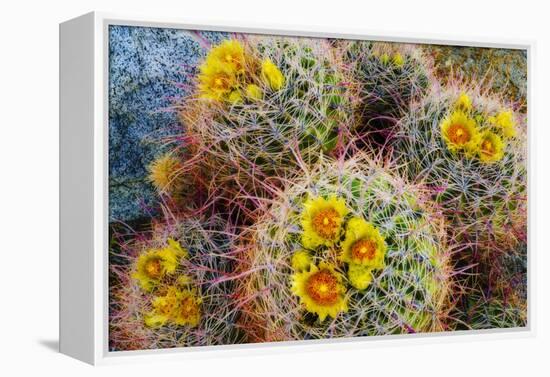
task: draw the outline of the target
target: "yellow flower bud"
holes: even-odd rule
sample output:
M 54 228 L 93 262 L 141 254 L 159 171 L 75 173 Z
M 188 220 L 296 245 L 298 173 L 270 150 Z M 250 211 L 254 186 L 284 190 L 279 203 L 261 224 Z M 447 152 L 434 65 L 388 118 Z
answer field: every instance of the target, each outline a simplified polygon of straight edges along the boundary
M 404 60 L 403 56 L 399 53 L 395 53 L 392 60 L 393 60 L 393 64 L 398 67 L 402 67 L 404 64 Z
M 233 104 L 238 104 L 242 103 L 242 96 L 239 90 L 235 90 L 231 92 L 228 98 L 229 102 L 230 102 Z
M 249 84 L 246 88 L 246 95 L 251 99 L 256 100 L 260 100 L 263 96 L 262 89 L 258 86 L 253 84 Z
M 276 65 L 269 59 L 265 59 L 262 63 L 261 74 L 266 83 L 269 85 L 272 90 L 280 90 L 283 86 L 285 82 L 285 79 L 282 73 Z

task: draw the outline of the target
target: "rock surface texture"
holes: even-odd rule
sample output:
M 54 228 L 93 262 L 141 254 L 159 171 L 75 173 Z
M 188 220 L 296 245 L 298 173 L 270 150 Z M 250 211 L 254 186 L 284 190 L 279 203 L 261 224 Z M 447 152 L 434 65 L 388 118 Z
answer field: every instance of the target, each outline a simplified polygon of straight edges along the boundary
M 156 155 L 162 151 L 162 145 L 158 143 L 159 139 L 174 133 L 178 126 L 176 114 L 170 109 L 174 98 L 180 97 L 186 94 L 198 62 L 206 53 L 206 47 L 210 42 L 215 43 L 228 36 L 224 33 L 210 32 L 195 33 L 176 29 L 111 26 L 109 33 L 109 203 L 110 221 L 122 221 L 126 222 L 149 216 L 155 212 L 153 205 L 155 197 L 154 189 L 147 180 L 147 166 Z

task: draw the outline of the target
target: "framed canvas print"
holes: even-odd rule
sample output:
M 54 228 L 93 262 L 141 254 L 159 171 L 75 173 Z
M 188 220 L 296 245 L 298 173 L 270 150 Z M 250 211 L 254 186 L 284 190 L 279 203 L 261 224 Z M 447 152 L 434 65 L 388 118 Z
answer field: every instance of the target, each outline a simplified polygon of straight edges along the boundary
M 90 363 L 165 355 L 181 356 L 192 351 L 254 352 L 264 345 L 312 347 L 321 344 L 376 340 L 398 342 L 434 335 L 440 340 L 452 335 L 483 336 L 531 332 L 528 213 L 529 101 L 528 72 L 531 44 L 483 41 L 450 41 L 320 30 L 288 30 L 245 28 L 235 25 L 193 25 L 171 20 L 150 20 L 93 13 L 60 24 L 61 158 L 60 351 Z

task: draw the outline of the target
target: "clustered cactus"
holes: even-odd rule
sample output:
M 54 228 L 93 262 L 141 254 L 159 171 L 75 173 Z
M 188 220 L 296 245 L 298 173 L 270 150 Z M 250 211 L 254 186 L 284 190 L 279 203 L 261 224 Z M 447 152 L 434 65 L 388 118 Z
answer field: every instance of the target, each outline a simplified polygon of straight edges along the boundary
M 420 46 L 373 42 L 261 36 L 239 36 L 211 47 L 198 66 L 193 92 L 174 106 L 182 125 L 182 134 L 162 141 L 165 152 L 149 166 L 149 179 L 156 189 L 165 215 L 148 230 L 112 237 L 111 266 L 110 342 L 112 350 L 121 350 L 431 332 L 525 326 L 527 322 L 527 228 L 526 118 L 496 93 L 488 93 L 473 84 L 439 84 L 433 77 L 431 64 Z

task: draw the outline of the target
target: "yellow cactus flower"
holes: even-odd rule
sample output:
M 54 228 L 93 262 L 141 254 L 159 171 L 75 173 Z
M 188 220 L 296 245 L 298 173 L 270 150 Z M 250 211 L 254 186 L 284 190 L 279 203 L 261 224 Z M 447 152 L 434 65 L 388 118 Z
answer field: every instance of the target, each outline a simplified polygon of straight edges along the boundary
M 217 101 L 221 101 L 227 98 L 227 97 L 234 89 L 238 87 L 238 81 L 235 73 L 231 66 L 215 60 L 208 59 L 200 68 L 200 72 L 198 76 L 199 83 L 198 86 L 201 98 L 209 99 Z
M 384 267 L 384 259 L 387 248 L 385 240 L 382 236 L 377 228 L 363 219 L 358 217 L 354 217 L 348 221 L 345 238 L 342 244 L 342 252 L 341 259 L 345 262 L 359 265 L 373 269 L 379 269 Z
M 319 266 L 311 265 L 309 271 L 299 272 L 292 275 L 292 285 L 291 289 L 294 295 L 298 296 L 301 303 L 307 311 L 318 315 L 321 323 L 328 315 L 335 319 L 339 313 L 348 311 L 347 298 L 345 295 L 346 290 L 342 283 L 342 278 L 340 273 L 336 272 L 333 265 L 322 262 Z
M 291 262 L 292 268 L 297 271 L 303 271 L 308 269 L 313 262 L 311 257 L 309 253 L 305 250 L 299 250 L 293 254 Z
M 327 200 L 322 197 L 312 198 L 308 198 L 304 204 L 304 209 L 302 213 L 301 224 L 303 229 L 302 242 L 303 246 L 307 248 L 315 248 L 321 245 L 330 246 L 336 242 L 340 236 L 343 220 L 346 215 L 349 211 L 346 206 L 344 199 L 332 195 Z
M 258 100 L 262 99 L 263 95 L 261 88 L 258 86 L 253 84 L 249 84 L 246 88 L 246 93 L 247 97 L 253 100 Z
M 480 141 L 478 147 L 478 155 L 481 162 L 486 163 L 492 163 L 500 160 L 503 158 L 504 154 L 505 143 L 502 140 L 498 135 L 494 133 L 489 131 L 485 131 L 481 136 Z
M 347 276 L 351 285 L 358 290 L 365 290 L 369 286 L 373 279 L 372 274 L 372 268 L 367 267 L 362 265 L 354 264 L 350 264 L 348 270 Z
M 472 102 L 470 97 L 464 92 L 462 92 L 454 104 L 455 108 L 468 112 L 472 109 Z
M 262 63 L 261 69 L 261 73 L 262 77 L 266 83 L 273 90 L 280 90 L 284 85 L 285 79 L 282 73 L 276 65 L 269 59 L 265 59 Z
M 195 292 L 190 290 L 183 290 L 178 292 L 177 297 L 177 306 L 174 311 L 173 318 L 174 323 L 178 325 L 188 325 L 192 327 L 196 327 L 199 324 L 201 316 L 200 307 L 202 300 L 201 298 L 197 296 Z
M 515 121 L 513 111 L 509 110 L 499 112 L 496 116 L 488 117 L 489 123 L 497 127 L 504 137 L 508 138 L 512 138 L 516 136 Z
M 159 193 L 174 193 L 182 185 L 181 173 L 183 166 L 179 159 L 169 154 L 165 154 L 154 160 L 148 167 L 149 174 L 148 178 Z
M 442 121 L 441 126 L 442 137 L 445 142 L 447 147 L 452 153 L 456 153 L 458 151 L 465 151 L 468 155 L 472 155 L 476 150 L 479 139 L 479 133 L 474 120 L 469 117 L 461 110 L 456 110 L 449 116 Z
M 171 318 L 176 308 L 178 303 L 177 298 L 177 289 L 174 287 L 169 287 L 166 294 L 163 296 L 158 296 L 154 298 L 152 302 L 153 310 L 144 317 L 145 325 L 151 328 L 157 328 L 165 325 Z
M 394 54 L 392 60 L 393 64 L 398 67 L 402 67 L 404 64 L 404 59 L 402 55 L 398 52 Z
M 151 249 L 140 255 L 139 257 L 134 271 L 132 277 L 137 280 L 143 290 L 149 291 L 159 283 L 164 276 L 174 273 L 182 256 L 178 251 L 171 247 L 167 247 L 159 249 Z
M 226 40 L 211 49 L 207 58 L 207 64 L 221 64 L 228 68 L 235 73 L 239 74 L 244 72 L 245 62 L 245 55 L 243 46 L 238 40 L 234 39 Z

